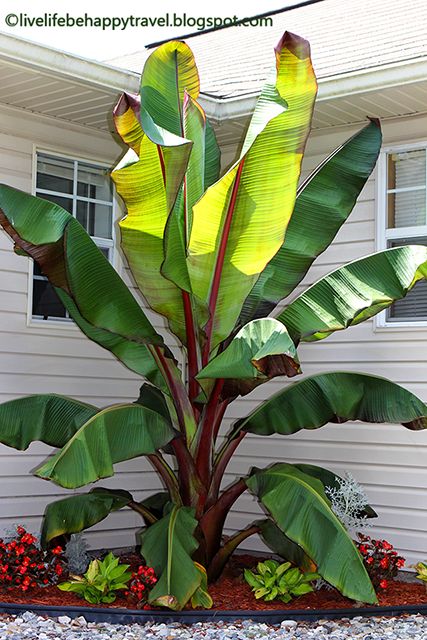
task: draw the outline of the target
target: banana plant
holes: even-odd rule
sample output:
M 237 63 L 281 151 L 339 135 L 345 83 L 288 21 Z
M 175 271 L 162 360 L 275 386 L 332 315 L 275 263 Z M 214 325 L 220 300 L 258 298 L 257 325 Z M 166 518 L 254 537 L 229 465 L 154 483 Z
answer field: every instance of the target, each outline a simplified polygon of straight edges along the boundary
M 123 489 L 94 488 L 52 503 L 46 508 L 42 533 L 44 545 L 57 536 L 86 530 L 116 510 L 130 508 L 140 514 L 145 524 L 140 552 L 160 577 L 149 601 L 179 610 L 188 601 L 210 603 L 205 585 L 217 578 L 238 544 L 257 533 L 289 562 L 316 571 L 349 598 L 373 604 L 377 598 L 357 548 L 332 510 L 324 488 L 337 482 L 336 474 L 316 466 L 287 463 L 285 440 L 278 464 L 249 472 L 224 488 L 223 476 L 235 450 L 248 434 L 284 436 L 334 422 L 398 423 L 415 431 L 427 427 L 427 411 L 423 401 L 394 382 L 368 374 L 339 371 L 309 376 L 295 382 L 284 381 L 278 393 L 235 422 L 225 439 L 218 436 L 225 411 L 234 401 L 277 376 L 292 378 L 303 373 L 297 350 L 300 343 L 315 342 L 370 318 L 406 295 L 427 273 L 427 247 L 407 246 L 386 250 L 340 267 L 288 301 L 315 259 L 328 247 L 348 217 L 377 160 L 381 144 L 380 124 L 375 118 L 333 152 L 306 180 L 299 184 L 302 157 L 309 131 L 317 87 L 307 41 L 286 31 L 275 49 L 275 64 L 258 99 L 238 159 L 220 174 L 220 153 L 213 130 L 199 102 L 199 75 L 190 47 L 176 40 L 162 45 L 150 55 L 143 70 L 140 95 L 122 94 L 112 116 L 127 152 L 111 174 L 127 212 L 121 222 L 121 248 L 146 303 L 165 318 L 170 330 L 180 342 L 186 367 L 181 367 L 120 277 L 73 216 L 56 205 L 4 185 L 0 186 L 0 223 L 15 245 L 16 251 L 35 260 L 80 330 L 142 379 L 141 393 L 135 402 L 100 408 L 54 394 L 28 396 L 0 405 L 0 442 L 23 451 L 36 439 L 58 450 L 35 471 L 36 475 L 73 491 L 114 474 L 115 463 L 145 455 L 164 483 L 164 491 L 141 503 Z M 264 518 L 224 539 L 224 523 L 237 498 L 247 490 L 258 498 L 265 513 Z

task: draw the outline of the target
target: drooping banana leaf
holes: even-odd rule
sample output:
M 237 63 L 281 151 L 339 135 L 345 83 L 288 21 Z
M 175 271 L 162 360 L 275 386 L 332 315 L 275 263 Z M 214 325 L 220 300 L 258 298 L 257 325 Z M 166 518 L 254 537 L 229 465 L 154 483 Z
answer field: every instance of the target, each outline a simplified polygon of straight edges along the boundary
M 208 306 L 211 317 L 206 327 L 212 349 L 230 333 L 238 317 L 245 299 L 260 273 L 282 244 L 287 225 L 293 209 L 303 150 L 310 123 L 316 88 L 316 83 L 310 60 L 308 42 L 287 32 L 276 49 L 277 74 L 275 79 L 267 82 L 259 99 L 240 158 L 220 180 L 210 187 L 193 208 L 193 220 L 187 261 L 193 293 Z
M 293 563 L 304 571 L 314 571 L 315 565 L 300 546 L 285 535 L 282 530 L 278 527 L 272 519 L 268 518 L 254 522 L 254 524 L 259 527 L 261 538 L 270 549 L 285 560 Z
M 330 488 L 339 490 L 342 485 L 343 480 L 340 476 L 329 470 L 319 466 L 303 463 L 299 463 L 292 465 L 301 471 L 316 478 L 321 481 L 325 488 Z M 359 515 L 363 515 L 368 518 L 374 518 L 379 516 L 372 507 L 367 503 L 359 513 Z
M 317 429 L 330 422 L 341 423 L 351 420 L 357 420 L 373 423 L 399 423 L 411 430 L 427 429 L 427 409 L 425 403 L 409 391 L 387 379 L 371 375 L 351 372 L 332 372 L 311 376 L 290 385 L 274 395 L 257 408 L 252 413 L 236 422 L 235 431 L 241 430 L 260 435 L 269 435 L 276 433 L 287 435 L 298 432 L 302 429 Z
M 43 199 L 34 197 L 5 185 L 0 185 L 0 224 L 19 248 L 38 263 L 42 272 L 55 287 L 71 316 L 88 336 L 102 346 L 112 351 L 127 366 L 141 375 L 154 379 L 159 371 L 153 352 L 153 346 L 157 346 L 170 359 L 171 354 L 120 277 L 75 218 L 59 206 Z
M 239 331 L 225 350 L 211 360 L 198 374 L 197 379 L 216 378 L 224 378 L 227 395 L 233 396 L 239 394 L 244 395 L 250 392 L 255 386 L 276 376 L 285 375 L 291 377 L 300 373 L 299 362 L 295 346 L 283 324 L 272 318 L 264 318 L 255 320 L 247 324 Z
M 245 301 L 239 321 L 243 324 L 254 318 L 267 316 L 279 301 L 287 297 L 301 281 L 316 258 L 328 247 L 351 212 L 359 195 L 374 167 L 381 147 L 382 136 L 379 121 L 373 118 L 369 124 L 336 149 L 314 171 L 299 187 L 293 213 L 289 223 L 283 245 L 267 265 Z
M 355 600 L 373 604 L 377 602 L 375 591 L 364 566 L 363 560 L 356 547 L 342 524 L 331 510 L 329 501 L 325 494 L 323 484 L 318 480 L 304 473 L 290 464 L 278 464 L 264 470 L 256 470 L 246 481 L 249 488 L 259 499 L 281 531 L 301 547 L 304 551 L 316 564 L 320 575 L 344 595 Z
M 113 464 L 144 455 L 153 454 L 175 437 L 176 433 L 168 421 L 158 413 L 140 405 L 114 405 L 99 412 L 82 426 L 61 450 L 35 471 L 38 476 L 52 481 L 61 486 L 68 488 L 78 488 L 102 478 L 113 476 Z
M 53 538 L 66 533 L 76 533 L 84 530 L 96 524 L 105 518 L 113 511 L 123 508 L 132 500 L 132 496 L 129 492 L 122 490 L 112 490 L 98 487 L 86 494 L 76 495 L 48 504 L 45 511 L 41 535 L 41 543 L 43 547 Z
M 177 610 L 181 610 L 199 587 L 202 579 L 201 575 L 194 563 L 191 556 L 198 547 L 198 543 L 194 537 L 197 521 L 194 517 L 194 509 L 187 507 L 180 507 L 174 506 L 170 512 L 160 520 L 148 528 L 142 535 L 141 553 L 148 565 L 153 567 L 159 579 L 154 588 L 150 591 L 149 602 Z
M 294 300 L 285 310 L 278 315 L 277 319 L 284 323 L 295 343 L 314 341 L 324 339 L 334 332 L 360 323 L 372 317 L 406 295 L 418 281 L 427 277 L 427 246 L 408 245 L 383 251 L 352 262 L 322 278 Z
M 24 450 L 34 441 L 40 441 L 54 447 L 63 447 L 85 422 L 100 411 L 97 407 L 79 401 L 53 394 L 44 394 L 20 398 L 0 404 L 0 442 L 15 449 Z

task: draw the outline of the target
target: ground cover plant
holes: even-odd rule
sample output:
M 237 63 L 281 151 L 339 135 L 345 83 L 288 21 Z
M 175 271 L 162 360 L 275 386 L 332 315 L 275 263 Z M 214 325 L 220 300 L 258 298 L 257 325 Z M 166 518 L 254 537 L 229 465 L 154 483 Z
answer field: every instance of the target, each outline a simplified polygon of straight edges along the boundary
M 47 393 L 0 404 L 0 442 L 22 450 L 38 439 L 59 450 L 34 472 L 40 477 L 73 490 L 114 474 L 114 463 L 145 455 L 163 480 L 165 492 L 141 503 L 127 491 L 98 488 L 51 503 L 45 511 L 42 540 L 45 545 L 58 536 L 86 530 L 116 510 L 128 507 L 139 513 L 146 524 L 141 550 L 145 563 L 154 569 L 158 579 L 147 600 L 180 610 L 188 601 L 209 603 L 207 583 L 215 580 L 239 543 L 258 533 L 277 553 L 300 568 L 315 567 L 317 573 L 351 599 L 374 603 L 377 597 L 359 551 L 332 509 L 324 487 L 337 485 L 337 477 L 320 467 L 282 462 L 265 469 L 254 468 L 226 488 L 221 485 L 230 459 L 246 435 L 294 434 L 302 429 L 317 429 L 330 422 L 358 421 L 400 423 L 412 430 L 427 427 L 425 403 L 394 382 L 368 374 L 341 371 L 319 374 L 288 384 L 245 417 L 238 419 L 223 440 L 217 437 L 228 405 L 276 376 L 294 377 L 302 373 L 297 351 L 299 344 L 318 341 L 370 318 L 404 296 L 427 272 L 427 247 L 406 245 L 367 256 L 336 270 L 287 302 L 317 256 L 328 247 L 351 211 L 376 162 L 381 144 L 380 124 L 375 118 L 336 150 L 299 186 L 300 169 L 317 89 L 308 42 L 287 31 L 275 49 L 276 64 L 260 95 L 237 161 L 220 175 L 220 154 L 211 125 L 198 102 L 199 76 L 190 48 L 183 42 L 168 42 L 153 52 L 145 63 L 139 96 L 123 94 L 114 112 L 115 127 L 129 149 L 111 175 L 127 209 L 120 226 L 122 250 L 147 304 L 166 318 L 170 330 L 182 344 L 185 364 L 182 368 L 125 284 L 74 217 L 56 205 L 4 185 L 0 186 L 0 222 L 21 255 L 32 257 L 83 334 L 110 352 L 144 381 L 135 403 L 99 408 L 73 399 Z M 261 501 L 266 516 L 223 540 L 224 522 L 238 497 L 248 490 Z M 284 437 L 280 459 L 287 459 Z

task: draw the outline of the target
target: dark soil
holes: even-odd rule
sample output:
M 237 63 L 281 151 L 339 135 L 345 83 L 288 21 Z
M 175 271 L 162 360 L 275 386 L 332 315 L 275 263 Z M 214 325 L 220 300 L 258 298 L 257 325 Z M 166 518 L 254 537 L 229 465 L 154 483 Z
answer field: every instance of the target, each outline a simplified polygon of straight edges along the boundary
M 324 589 L 293 599 L 290 603 L 286 604 L 280 601 L 266 602 L 255 599 L 249 586 L 243 578 L 243 567 L 253 568 L 260 559 L 249 555 L 240 555 L 234 557 L 227 566 L 220 579 L 215 583 L 210 585 L 209 590 L 214 602 L 213 609 L 222 610 L 308 610 L 348 608 L 364 606 L 340 595 L 335 589 Z M 34 588 L 24 594 L 16 589 L 0 593 L 0 601 L 4 602 L 24 604 L 30 603 L 57 606 L 72 606 L 89 607 L 94 606 L 72 593 L 63 592 L 53 585 L 45 588 Z M 385 606 L 427 604 L 427 594 L 424 584 L 398 581 L 389 582 L 388 588 L 378 593 L 379 606 Z M 116 601 L 109 605 L 102 604 L 95 606 L 110 608 L 126 608 L 135 609 L 135 602 L 128 600 L 123 595 L 118 595 Z M 124 561 L 134 563 L 134 557 L 125 557 Z

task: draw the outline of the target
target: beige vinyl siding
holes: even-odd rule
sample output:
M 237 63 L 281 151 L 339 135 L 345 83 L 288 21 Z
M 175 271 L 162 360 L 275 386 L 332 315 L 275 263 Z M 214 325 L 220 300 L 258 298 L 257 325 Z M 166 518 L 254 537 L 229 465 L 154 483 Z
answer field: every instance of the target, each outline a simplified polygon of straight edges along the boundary
M 306 462 L 323 466 L 342 474 L 347 471 L 363 484 L 370 500 L 379 515 L 371 531 L 373 536 L 385 537 L 401 551 L 410 564 L 427 556 L 427 432 L 411 432 L 402 426 L 348 423 L 341 425 L 329 425 L 315 431 L 300 432 L 289 437 L 272 436 L 266 437 L 246 436 L 228 469 L 226 481 L 231 482 L 236 475 L 242 475 L 253 465 L 264 467 L 277 461 Z M 302 345 L 299 350 L 304 375 L 336 370 L 364 372 L 387 377 L 407 388 L 427 402 L 427 328 L 376 328 L 374 320 L 335 334 L 319 343 Z M 297 291 L 301 292 L 305 287 L 344 263 L 375 251 L 376 195 L 375 175 L 369 179 L 349 220 L 340 231 L 331 247 L 318 259 Z M 383 124 L 385 145 L 427 139 L 427 117 L 402 120 Z M 309 144 L 304 169 L 305 176 L 336 146 L 350 136 L 354 129 L 342 129 L 315 136 Z M 280 390 L 286 381 L 277 379 L 256 389 L 253 393 L 233 404 L 226 414 L 229 423 L 254 409 L 261 400 Z M 260 515 L 259 507 L 248 494 L 240 498 L 227 522 L 228 533 L 234 528 L 244 526 Z M 266 548 L 254 537 L 245 540 L 244 548 Z
M 116 402 L 133 401 L 137 397 L 141 380 L 112 357 L 108 352 L 87 339 L 76 327 L 59 323 L 27 322 L 29 260 L 15 255 L 9 237 L 0 230 L 0 402 L 35 393 L 57 393 L 71 396 L 100 407 Z M 54 119 L 43 118 L 2 107 L 2 117 L 0 123 L 0 181 L 29 192 L 32 186 L 33 143 L 43 148 L 96 162 L 114 163 L 122 151 L 109 134 L 62 123 L 56 125 Z M 42 462 L 53 450 L 40 443 L 33 443 L 26 452 L 18 452 L 11 448 L 0 445 L 0 535 L 18 523 L 23 523 L 32 531 L 38 531 L 45 505 L 57 497 L 71 494 L 67 491 L 31 475 L 30 471 Z M 141 519 L 130 510 L 112 515 L 87 534 L 92 547 L 116 547 L 135 544 L 135 532 L 141 525 Z M 160 488 L 157 476 L 142 459 L 116 465 L 116 476 L 102 481 L 102 486 L 129 489 L 138 500 Z M 116 255 L 116 266 L 138 296 L 128 271 Z M 158 329 L 163 327 L 163 319 L 150 311 L 146 313 Z M 179 357 L 176 343 L 171 337 L 168 342 Z

